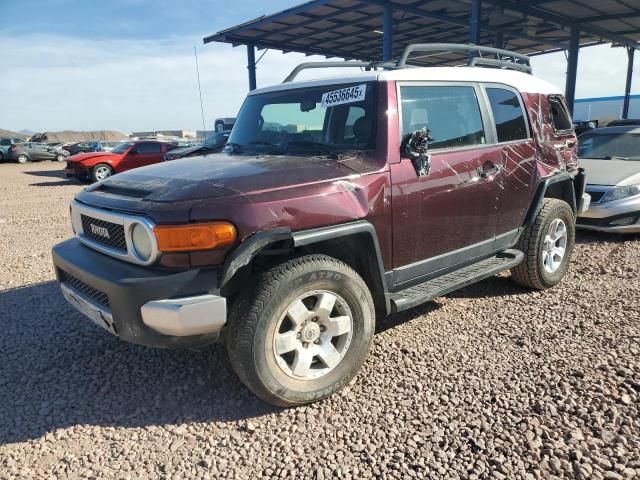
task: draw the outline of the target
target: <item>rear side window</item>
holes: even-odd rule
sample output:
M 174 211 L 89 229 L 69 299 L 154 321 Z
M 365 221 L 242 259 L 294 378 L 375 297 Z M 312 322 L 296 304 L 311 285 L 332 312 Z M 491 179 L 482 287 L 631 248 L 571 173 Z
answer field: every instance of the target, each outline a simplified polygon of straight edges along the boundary
M 162 147 L 160 143 L 142 143 L 138 145 L 137 145 L 135 149 L 139 154 L 146 154 L 161 153 L 161 147 Z
M 484 144 L 486 140 L 480 109 L 474 87 L 468 86 L 401 86 L 401 93 L 403 136 L 424 127 L 429 129 L 431 140 L 428 145 L 432 148 L 453 148 Z
M 549 101 L 552 117 L 553 124 L 556 131 L 562 131 L 571 130 L 573 127 L 570 117 L 563 103 L 559 97 L 549 97 Z
M 517 95 L 512 91 L 500 88 L 487 88 L 486 90 L 492 110 L 497 132 L 498 142 L 509 142 L 528 138 L 527 128 L 523 110 Z

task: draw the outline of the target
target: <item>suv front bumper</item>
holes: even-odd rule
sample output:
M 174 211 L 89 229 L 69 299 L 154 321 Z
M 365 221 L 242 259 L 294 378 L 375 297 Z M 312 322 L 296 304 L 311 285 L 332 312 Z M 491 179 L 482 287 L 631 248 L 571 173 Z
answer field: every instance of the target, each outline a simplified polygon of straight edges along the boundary
M 96 323 L 124 340 L 138 344 L 156 347 L 195 347 L 215 342 L 219 339 L 226 321 L 226 298 L 219 296 L 218 283 L 218 271 L 214 269 L 194 269 L 177 272 L 134 265 L 110 257 L 89 248 L 74 238 L 57 244 L 52 251 L 53 261 L 63 294 L 69 303 Z

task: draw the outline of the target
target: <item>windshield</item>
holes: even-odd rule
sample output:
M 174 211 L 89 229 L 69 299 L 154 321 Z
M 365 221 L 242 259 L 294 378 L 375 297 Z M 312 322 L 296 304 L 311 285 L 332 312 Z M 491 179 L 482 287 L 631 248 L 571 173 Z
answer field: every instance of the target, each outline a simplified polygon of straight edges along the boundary
M 248 96 L 240 111 L 228 141 L 227 150 L 231 153 L 260 153 L 305 155 L 328 154 L 342 151 L 373 150 L 375 146 L 376 83 L 362 83 L 350 85 L 340 84 L 272 92 Z
M 132 146 L 134 145 L 134 142 L 124 142 L 126 143 L 121 143 L 121 144 L 114 148 L 113 147 L 112 153 L 123 153 Z
M 579 146 L 578 157 L 583 158 L 608 159 L 613 159 L 621 158 L 633 160 L 640 160 L 640 134 L 632 133 L 614 133 L 606 134 L 586 133 L 579 137 Z

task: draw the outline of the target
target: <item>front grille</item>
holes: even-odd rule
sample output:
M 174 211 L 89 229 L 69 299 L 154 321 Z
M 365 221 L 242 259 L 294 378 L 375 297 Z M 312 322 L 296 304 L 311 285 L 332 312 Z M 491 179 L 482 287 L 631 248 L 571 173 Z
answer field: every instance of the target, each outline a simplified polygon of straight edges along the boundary
M 94 218 L 85 215 L 81 215 L 81 219 L 84 236 L 93 241 L 114 249 L 126 252 L 127 248 L 125 237 L 125 233 L 123 225 L 117 224 Z
M 591 202 L 594 203 L 598 203 L 603 198 L 606 193 L 607 192 L 599 191 L 587 191 L 591 198 Z
M 60 270 L 59 272 L 61 281 L 71 288 L 77 291 L 77 292 L 90 299 L 109 310 L 110 310 L 110 306 L 108 297 L 105 293 L 90 286 L 64 271 Z

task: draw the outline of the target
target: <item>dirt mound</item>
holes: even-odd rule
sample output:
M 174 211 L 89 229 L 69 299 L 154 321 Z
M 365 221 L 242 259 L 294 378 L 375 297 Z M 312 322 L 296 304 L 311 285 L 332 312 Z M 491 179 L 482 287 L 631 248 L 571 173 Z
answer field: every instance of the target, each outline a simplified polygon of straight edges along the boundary
M 128 138 L 125 134 L 115 131 L 101 130 L 99 131 L 70 131 L 50 132 L 36 133 L 31 137 L 31 141 L 52 143 L 57 142 L 61 143 L 89 141 L 118 141 L 125 140 Z
M 13 131 L 2 129 L 0 129 L 0 137 L 5 138 L 25 138 L 25 135 Z

